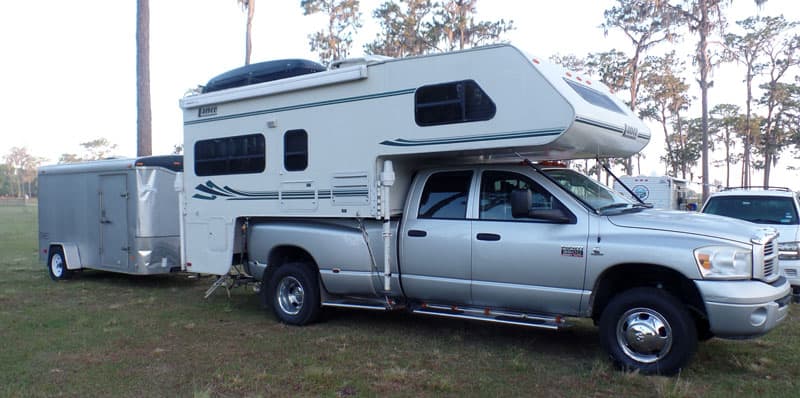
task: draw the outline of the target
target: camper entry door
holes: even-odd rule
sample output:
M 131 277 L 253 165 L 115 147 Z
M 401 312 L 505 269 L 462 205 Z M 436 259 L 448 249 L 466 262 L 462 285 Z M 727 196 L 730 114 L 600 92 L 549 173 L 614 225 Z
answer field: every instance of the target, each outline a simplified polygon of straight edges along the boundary
M 129 245 L 128 241 L 127 186 L 127 176 L 124 174 L 100 175 L 100 257 L 102 266 L 123 270 L 127 270 L 128 266 Z

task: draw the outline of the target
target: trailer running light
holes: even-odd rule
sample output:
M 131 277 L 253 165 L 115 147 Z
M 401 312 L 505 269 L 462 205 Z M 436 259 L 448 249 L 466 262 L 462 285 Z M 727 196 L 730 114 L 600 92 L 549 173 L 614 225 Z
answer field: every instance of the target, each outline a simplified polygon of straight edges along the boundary
M 186 265 L 187 267 L 191 267 L 192 265 L 192 263 L 191 262 L 187 262 Z
M 45 254 L 47 254 L 48 250 L 49 249 L 42 249 L 42 253 Z

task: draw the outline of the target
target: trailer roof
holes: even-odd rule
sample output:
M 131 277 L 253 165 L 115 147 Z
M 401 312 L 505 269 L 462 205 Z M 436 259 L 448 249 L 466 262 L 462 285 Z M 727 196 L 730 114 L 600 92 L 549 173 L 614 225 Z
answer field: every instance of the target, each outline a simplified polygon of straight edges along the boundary
M 163 168 L 177 172 L 183 171 L 183 156 L 177 155 L 166 155 L 162 156 L 150 156 L 135 158 L 114 158 L 74 163 L 50 165 L 39 167 L 38 174 L 62 174 L 88 172 L 122 171 L 139 167 L 158 167 Z

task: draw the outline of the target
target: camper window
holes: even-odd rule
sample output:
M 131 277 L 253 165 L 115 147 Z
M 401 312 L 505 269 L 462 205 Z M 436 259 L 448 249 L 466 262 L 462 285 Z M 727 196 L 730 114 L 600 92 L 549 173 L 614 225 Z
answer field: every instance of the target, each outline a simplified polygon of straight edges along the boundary
M 284 136 L 284 166 L 287 171 L 301 171 L 306 169 L 308 164 L 308 136 L 306 130 L 288 130 Z
M 445 172 L 437 173 L 429 177 L 424 189 L 420 202 L 418 217 L 422 218 L 445 219 L 466 219 L 467 201 L 469 189 L 472 178 L 472 172 L 468 171 L 458 171 L 456 172 Z
M 586 101 L 596 106 L 615 112 L 622 114 L 625 114 L 614 101 L 602 93 L 600 92 L 570 80 L 564 79 L 568 85 Z
M 259 173 L 265 171 L 265 140 L 262 134 L 253 134 L 197 141 L 194 146 L 195 172 L 196 176 L 206 176 L 236 174 Z
M 415 94 L 415 119 L 417 124 L 421 126 L 428 126 L 489 120 L 494 117 L 496 110 L 495 104 L 476 82 L 471 80 L 460 81 L 420 87 Z

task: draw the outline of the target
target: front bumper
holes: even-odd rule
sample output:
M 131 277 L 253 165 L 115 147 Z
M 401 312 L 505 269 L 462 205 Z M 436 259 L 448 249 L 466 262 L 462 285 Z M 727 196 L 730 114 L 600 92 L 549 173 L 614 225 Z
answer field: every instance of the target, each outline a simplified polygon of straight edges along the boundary
M 719 281 L 699 280 L 695 282 L 704 300 L 711 330 L 715 336 L 723 338 L 748 338 L 760 336 L 768 332 L 786 319 L 792 297 L 790 282 L 782 277 L 770 284 L 759 281 Z
M 800 302 L 800 260 L 780 260 L 781 275 L 786 278 L 793 287 L 794 295 L 795 302 Z

